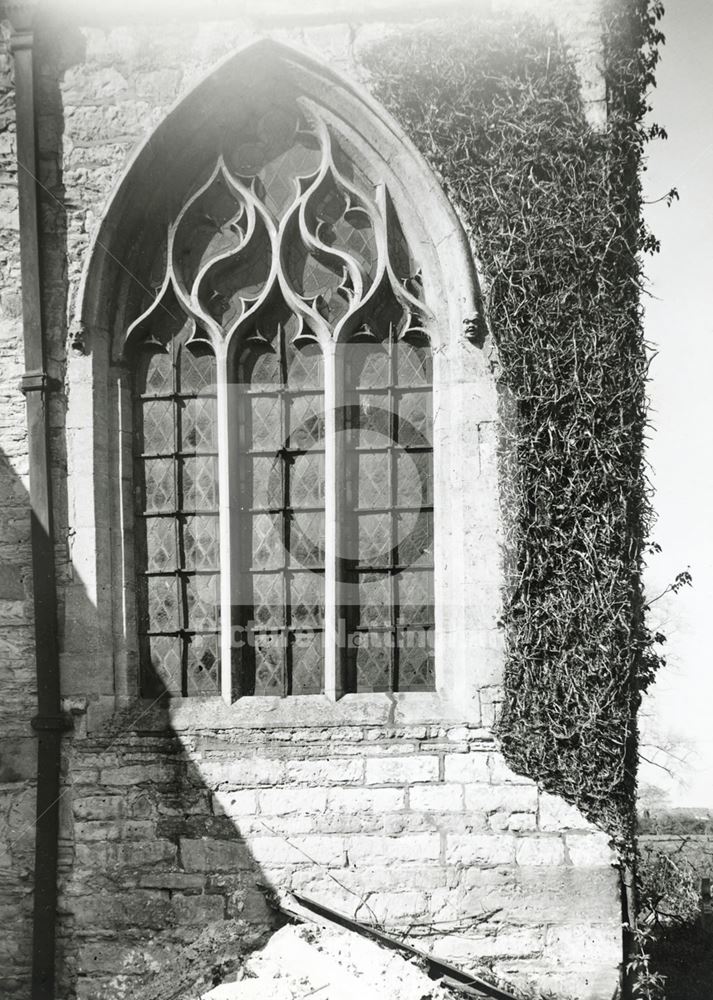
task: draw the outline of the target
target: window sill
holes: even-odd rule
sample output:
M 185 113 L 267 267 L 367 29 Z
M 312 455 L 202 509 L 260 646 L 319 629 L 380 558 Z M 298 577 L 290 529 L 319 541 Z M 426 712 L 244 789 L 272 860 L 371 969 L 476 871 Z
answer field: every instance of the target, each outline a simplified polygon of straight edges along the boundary
M 172 698 L 161 703 L 144 699 L 136 703 L 136 724 L 128 723 L 128 728 L 140 731 L 166 731 L 252 729 L 352 726 L 376 726 L 391 727 L 435 723 L 480 725 L 480 712 L 477 700 L 458 705 L 436 693 L 403 693 L 391 694 L 378 693 L 374 694 L 347 694 L 335 702 L 322 695 L 285 697 L 243 697 L 228 706 L 220 697 Z M 116 706 L 125 709 L 130 706 Z

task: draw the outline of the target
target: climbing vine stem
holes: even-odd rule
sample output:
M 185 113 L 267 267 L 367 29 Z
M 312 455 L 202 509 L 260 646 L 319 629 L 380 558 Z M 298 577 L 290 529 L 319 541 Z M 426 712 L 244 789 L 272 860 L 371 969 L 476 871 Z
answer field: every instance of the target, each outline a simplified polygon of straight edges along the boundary
M 646 621 L 641 578 L 645 543 L 653 519 L 644 458 L 649 355 L 642 331 L 642 254 L 658 247 L 641 218 L 640 173 L 645 142 L 662 131 L 643 123 L 658 54 L 660 5 L 647 0 L 611 1 L 604 8 L 607 122 L 596 128 L 587 119 L 575 64 L 555 28 L 535 20 L 497 16 L 487 23 L 465 21 L 379 40 L 363 55 L 374 92 L 400 122 L 433 167 L 464 222 L 481 270 L 487 323 L 497 347 L 497 374 L 502 398 L 512 402 L 513 417 L 503 421 L 502 493 L 507 553 L 503 625 L 506 641 L 504 697 L 497 728 L 503 751 L 511 766 L 568 800 L 612 834 L 623 855 L 632 849 L 635 792 L 636 710 L 661 661 Z

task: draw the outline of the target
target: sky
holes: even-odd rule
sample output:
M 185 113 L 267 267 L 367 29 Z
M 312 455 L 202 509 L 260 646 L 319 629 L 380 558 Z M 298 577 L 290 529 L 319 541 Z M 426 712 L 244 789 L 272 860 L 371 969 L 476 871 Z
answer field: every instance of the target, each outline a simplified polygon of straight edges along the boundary
M 651 535 L 663 551 L 651 557 L 646 579 L 648 598 L 655 598 L 682 570 L 690 569 L 694 585 L 652 603 L 652 620 L 668 636 L 664 652 L 668 662 L 642 706 L 642 754 L 654 764 L 641 763 L 640 780 L 642 802 L 652 801 L 654 786 L 664 794 L 669 805 L 713 808 L 713 479 L 712 461 L 713 395 L 713 313 L 710 302 L 713 279 L 713 59 L 713 0 L 669 0 L 662 24 L 666 39 L 651 101 L 651 119 L 666 127 L 669 139 L 648 146 L 648 168 L 644 176 L 644 198 L 653 203 L 675 185 L 681 198 L 669 207 L 662 201 L 644 207 L 647 222 L 661 242 L 661 252 L 645 262 L 650 294 L 645 301 L 645 333 L 657 353 L 651 365 L 649 461 L 658 520 Z

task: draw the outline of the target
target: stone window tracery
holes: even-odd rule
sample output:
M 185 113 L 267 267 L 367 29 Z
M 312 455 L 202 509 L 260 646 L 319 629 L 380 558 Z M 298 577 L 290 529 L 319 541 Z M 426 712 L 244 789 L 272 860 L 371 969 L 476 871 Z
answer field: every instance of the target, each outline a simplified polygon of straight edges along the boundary
M 284 695 L 378 691 L 434 690 L 432 376 L 429 322 L 420 275 L 384 184 L 372 184 L 310 100 L 298 98 L 246 112 L 237 143 L 226 142 L 211 172 L 186 200 L 170 227 L 155 298 L 126 332 L 134 379 L 134 479 L 137 522 L 137 596 L 143 693 Z

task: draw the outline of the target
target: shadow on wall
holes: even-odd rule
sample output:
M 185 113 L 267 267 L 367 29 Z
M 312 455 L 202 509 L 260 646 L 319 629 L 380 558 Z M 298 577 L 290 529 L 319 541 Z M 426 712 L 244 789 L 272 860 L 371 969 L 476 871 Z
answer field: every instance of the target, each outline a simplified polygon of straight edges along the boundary
M 182 742 L 168 725 L 159 731 L 141 727 L 143 708 L 135 707 L 114 718 L 102 732 L 86 737 L 82 732 L 83 718 L 77 715 L 75 730 L 64 739 L 60 840 L 58 955 L 58 996 L 100 999 L 135 996 L 155 1000 L 176 996 L 198 984 L 208 986 L 236 964 L 243 952 L 256 946 L 278 923 L 266 900 L 266 880 L 229 815 L 231 793 L 210 792 L 191 759 L 192 751 L 210 758 L 211 738 L 200 736 Z M 32 632 L 31 602 L 26 591 L 29 569 L 6 563 L 0 584 L 0 650 L 11 669 L 2 671 L 0 697 L 16 709 L 15 734 L 0 736 L 0 917 L 4 929 L 0 946 L 0 993 L 8 999 L 27 996 L 31 971 L 36 755 L 30 720 L 35 713 L 34 688 L 25 682 L 35 669 L 31 643 L 15 661 L 18 638 Z M 29 533 L 29 496 L 4 455 L 0 453 L 3 530 L 23 523 Z M 233 799 L 255 793 L 236 792 Z
M 142 726 L 142 710 L 139 706 L 115 717 L 102 733 L 66 742 L 65 767 L 67 800 L 62 827 L 68 846 L 73 843 L 73 860 L 61 879 L 62 949 L 61 968 L 62 996 L 96 999 L 139 996 L 144 1000 L 166 1000 L 217 982 L 236 966 L 242 954 L 258 945 L 278 923 L 267 901 L 266 880 L 229 813 L 231 793 L 210 792 L 191 758 L 194 754 L 210 757 L 211 737 L 179 738 L 169 727 L 156 732 Z M 234 792 L 232 798 L 255 796 L 255 792 Z
M 32 875 L 34 864 L 34 844 L 36 744 L 29 722 L 36 711 L 35 671 L 29 560 L 29 499 L 25 488 L 5 454 L 0 451 L 0 697 L 0 927 L 0 995 L 9 998 L 28 996 L 30 975 L 32 922 Z

